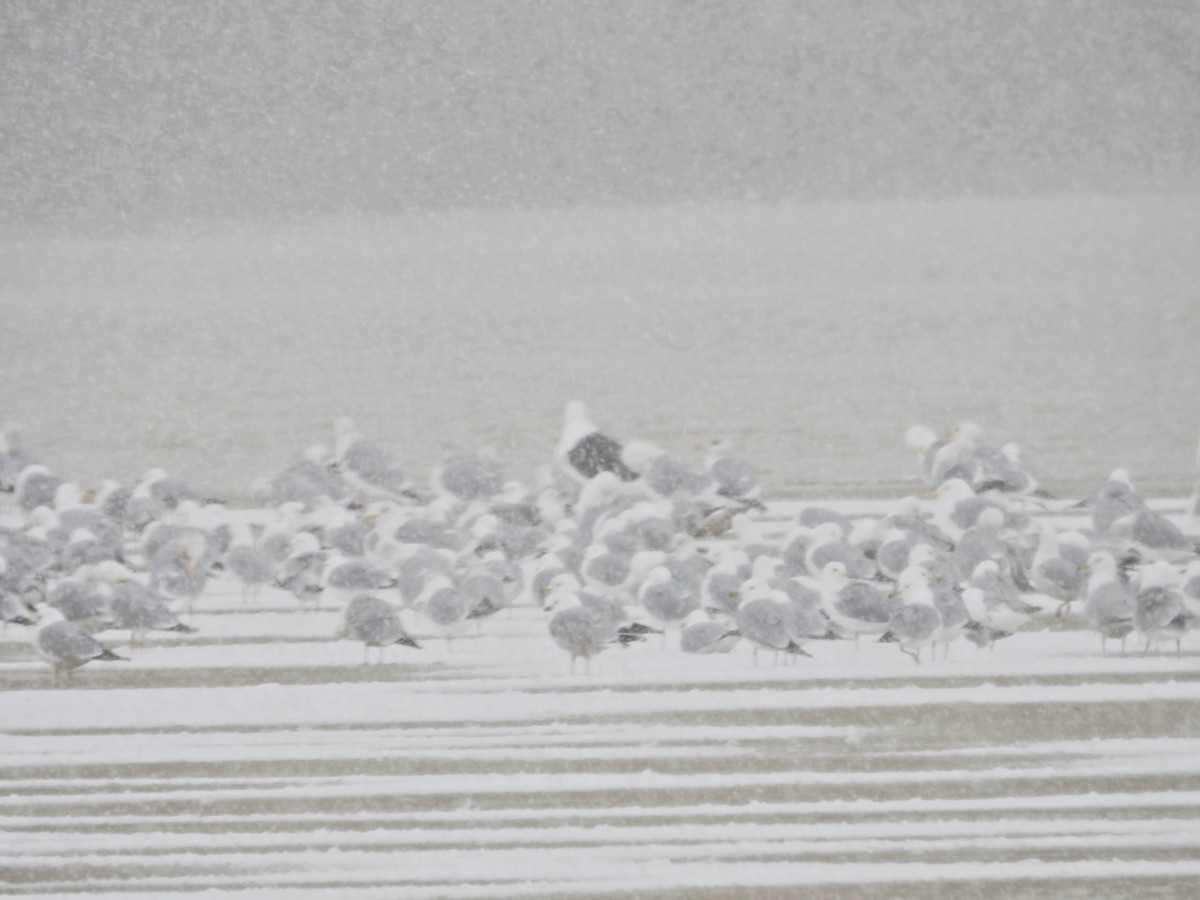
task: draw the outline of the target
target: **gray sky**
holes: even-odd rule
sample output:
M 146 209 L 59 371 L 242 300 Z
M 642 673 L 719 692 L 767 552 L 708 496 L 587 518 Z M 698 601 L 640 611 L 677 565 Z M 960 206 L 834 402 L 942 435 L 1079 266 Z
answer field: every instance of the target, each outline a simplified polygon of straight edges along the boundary
M 207 2 L 163 0 L 64 2 L 0 0 L 0 225 L 135 223 L 215 216 L 454 207 L 832 198 L 889 195 L 1195 187 L 1200 142 L 1200 4 L 1186 0 L 1002 2 L 591 2 Z

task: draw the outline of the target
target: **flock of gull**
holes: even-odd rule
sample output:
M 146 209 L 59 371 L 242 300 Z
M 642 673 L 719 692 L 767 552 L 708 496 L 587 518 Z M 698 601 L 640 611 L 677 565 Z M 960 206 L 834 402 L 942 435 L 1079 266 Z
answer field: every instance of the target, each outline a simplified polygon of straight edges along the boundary
M 775 539 L 763 539 L 754 518 L 766 510 L 754 469 L 717 441 L 699 466 L 643 441 L 620 442 L 597 430 L 581 403 L 571 402 L 552 462 L 540 469 L 532 486 L 510 480 L 499 461 L 485 454 L 446 461 L 433 472 L 428 489 L 408 478 L 388 450 L 365 438 L 348 419 L 335 421 L 331 446 L 316 445 L 257 487 L 270 498 L 256 518 L 198 496 L 182 481 L 154 469 L 130 487 L 109 481 L 89 490 L 60 478 L 28 454 L 14 425 L 0 434 L 0 488 L 11 495 L 11 511 L 0 518 L 0 619 L 27 627 L 34 648 L 52 667 L 54 681 L 91 660 L 120 660 L 107 635 L 128 631 L 128 654 L 153 631 L 193 632 L 193 612 L 215 575 L 237 580 L 247 601 L 268 586 L 290 592 L 301 609 L 331 599 L 343 613 L 338 637 L 361 641 L 365 656 L 395 644 L 421 648 L 410 631 L 451 641 L 514 605 L 543 610 L 549 638 L 569 655 L 571 669 L 607 648 L 648 640 L 696 654 L 726 653 L 743 641 L 778 661 L 795 661 L 814 640 L 886 641 L 914 659 L 945 657 L 959 640 L 985 648 L 1040 618 L 1073 617 L 1097 634 L 1102 649 L 1135 635 L 1144 653 L 1158 643 L 1177 647 L 1200 614 L 1200 549 L 1195 538 L 1149 507 L 1121 469 L 1076 505 L 1091 526 L 1058 531 L 1037 513 L 1070 505 L 1047 496 L 1013 444 L 998 450 L 981 443 L 979 427 L 968 421 L 941 435 L 918 425 L 906 434 L 929 494 L 901 499 L 885 516 L 851 519 L 834 509 L 806 505 Z M 1200 483 L 1189 514 L 1192 526 L 1200 526 Z

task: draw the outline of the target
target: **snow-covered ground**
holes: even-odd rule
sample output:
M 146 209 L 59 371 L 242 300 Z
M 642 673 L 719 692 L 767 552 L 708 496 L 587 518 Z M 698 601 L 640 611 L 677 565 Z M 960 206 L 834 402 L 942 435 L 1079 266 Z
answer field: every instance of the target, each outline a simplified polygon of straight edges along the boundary
M 782 896 L 1185 896 L 1200 874 L 1200 637 L 1188 634 L 1181 652 L 1105 653 L 1073 614 L 979 650 L 960 641 L 946 660 L 917 665 L 890 645 L 844 641 L 809 644 L 813 658 L 779 666 L 741 646 L 727 656 L 688 656 L 655 640 L 601 654 L 588 674 L 569 674 L 566 656 L 547 638 L 545 613 L 526 607 L 505 612 L 449 645 L 409 619 L 423 649 L 389 648 L 383 664 L 363 665 L 360 645 L 334 640 L 335 610 L 300 611 L 292 597 L 269 588 L 252 604 L 228 581 L 218 581 L 202 596 L 193 622 L 200 630 L 126 651 L 118 635 L 105 638 L 130 661 L 89 664 L 58 690 L 12 625 L 0 638 L 0 882 L 15 896 L 209 896 L 266 897 Z M 775 503 L 760 529 L 777 529 L 795 508 Z M 881 504 L 843 502 L 848 515 L 877 514 Z M 1177 515 L 1182 502 L 1157 501 L 1158 509 Z

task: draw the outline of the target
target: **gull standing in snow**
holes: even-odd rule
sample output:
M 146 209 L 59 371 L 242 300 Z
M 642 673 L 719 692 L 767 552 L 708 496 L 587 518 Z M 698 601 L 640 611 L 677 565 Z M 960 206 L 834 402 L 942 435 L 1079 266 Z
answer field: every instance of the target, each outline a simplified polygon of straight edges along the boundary
M 805 558 L 807 570 L 811 573 L 822 573 L 829 564 L 835 561 L 840 562 L 851 578 L 866 579 L 873 578 L 877 571 L 874 563 L 856 546 L 847 539 L 837 522 L 828 521 L 816 525 L 813 529 L 813 540 L 808 549 Z
M 28 466 L 17 476 L 15 484 L 15 495 L 19 507 L 27 512 L 41 506 L 52 507 L 56 491 L 63 482 L 44 465 L 34 464 Z
M 727 653 L 742 640 L 740 632 L 725 621 L 709 620 L 704 610 L 695 610 L 684 620 L 680 638 L 680 646 L 683 653 L 706 655 Z
M 639 587 L 637 597 L 639 604 L 647 614 L 663 626 L 662 642 L 665 647 L 668 629 L 677 626 L 681 627 L 684 620 L 699 608 L 699 598 L 696 593 L 674 578 L 669 568 L 664 564 L 652 569 Z
M 893 616 L 900 610 L 902 604 L 898 597 L 892 597 L 870 583 L 851 579 L 845 565 L 838 560 L 827 564 L 820 574 L 822 608 L 837 628 L 855 637 L 856 645 L 860 636 L 865 634 L 878 635 L 886 631 Z
M 379 647 L 378 663 L 382 664 L 384 647 L 397 644 L 420 649 L 420 645 L 403 629 L 398 611 L 392 604 L 381 598 L 366 593 L 352 598 L 345 608 L 342 626 L 336 635 L 337 639 L 351 638 L 362 641 L 364 646 L 364 666 L 369 662 L 369 647 Z
M 747 461 L 729 455 L 733 442 L 726 437 L 713 442 L 709 447 L 705 463 L 707 471 L 719 496 L 739 503 L 746 507 L 762 512 L 766 512 L 766 506 L 760 500 L 761 486 L 754 468 Z
M 1174 640 L 1178 653 L 1191 617 L 1184 604 L 1182 595 L 1173 585 L 1173 568 L 1168 562 L 1158 561 L 1142 568 L 1139 589 L 1135 598 L 1134 625 L 1144 641 L 1143 656 L 1147 653 L 1152 643 Z
M 623 614 L 614 606 L 604 601 L 589 603 L 575 576 L 564 573 L 551 580 L 545 608 L 556 610 L 547 624 L 552 641 L 570 655 L 570 667 L 573 675 L 577 658 L 585 659 L 585 673 L 590 673 L 590 661 L 591 657 L 620 642 L 619 623 Z
M 259 592 L 263 586 L 272 582 L 275 576 L 275 568 L 269 556 L 255 544 L 250 528 L 240 522 L 234 529 L 231 543 L 223 558 L 223 565 L 238 581 L 241 585 L 242 602 L 257 601 Z
M 22 426 L 14 422 L 6 422 L 0 430 L 0 491 L 11 492 L 15 490 L 17 479 L 24 470 L 38 461 L 24 450 Z
M 934 472 L 934 461 L 942 447 L 948 442 L 948 438 L 939 438 L 931 429 L 922 425 L 914 425 L 908 429 L 905 435 L 905 442 L 917 455 L 918 472 L 929 489 L 936 489 L 941 481 L 935 481 Z
M 342 417 L 334 421 L 334 468 L 361 503 L 383 498 L 400 501 L 420 502 L 421 498 L 414 490 L 410 480 L 387 450 L 363 437 L 350 418 Z
M 746 553 L 739 548 L 730 548 L 725 550 L 722 556 L 706 573 L 701 590 L 702 603 L 706 609 L 728 616 L 734 615 L 742 600 L 741 593 L 742 586 L 751 575 L 751 563 Z
M 1127 470 L 1119 467 L 1111 472 L 1106 482 L 1092 492 L 1080 505 L 1092 507 L 1093 528 L 1098 533 L 1107 534 L 1113 523 L 1117 521 L 1147 508 L 1145 501 L 1134 488 Z
M 1194 618 L 1200 619 L 1200 561 L 1193 561 L 1185 568 L 1180 586 L 1181 597 L 1186 608 Z
M 147 562 L 151 588 L 171 601 L 178 602 L 186 613 L 192 614 L 197 599 L 203 592 L 207 584 L 209 547 L 206 535 L 201 531 L 189 528 L 180 531 L 158 549 Z
M 36 652 L 52 666 L 54 683 L 57 687 L 61 673 L 65 672 L 69 683 L 72 670 L 93 660 L 126 660 L 102 645 L 88 632 L 77 624 L 66 621 L 57 609 L 48 608 L 41 611 L 41 620 L 32 633 L 32 643 Z
M 1011 579 L 994 560 L 985 560 L 978 565 L 971 576 L 970 585 L 963 593 L 964 600 L 973 611 L 973 616 L 980 606 L 987 611 L 982 623 L 997 632 L 1012 633 L 1026 624 L 1041 609 L 1022 600 L 1019 591 Z
M 890 619 L 886 631 L 879 637 L 879 642 L 896 642 L 902 652 L 910 656 L 919 664 L 921 651 L 928 646 L 934 646 L 939 637 L 942 619 L 934 603 L 934 595 L 928 583 L 925 570 L 917 566 L 905 569 L 897 583 L 897 591 L 904 604 Z
M 462 633 L 466 626 L 471 608 L 469 599 L 452 578 L 441 574 L 436 574 L 430 578 L 422 594 L 416 602 L 416 606 L 430 621 L 446 641 L 448 651 L 451 647 L 451 640 Z
M 328 553 L 322 578 L 323 593 L 340 607 L 344 607 L 351 599 L 359 594 L 387 590 L 397 586 L 397 579 L 393 573 L 361 559 L 348 559 L 338 553 Z
M 1066 613 L 1072 603 L 1080 597 L 1085 587 L 1084 571 L 1080 565 L 1063 557 L 1060 550 L 1058 537 L 1053 529 L 1043 526 L 1029 576 L 1031 584 L 1037 592 L 1060 602 L 1055 616 L 1061 617 Z
M 432 480 L 435 490 L 460 502 L 467 502 L 485 500 L 499 494 L 506 486 L 508 482 L 500 463 L 490 457 L 480 456 L 454 459 L 443 464 L 434 472 Z
M 809 655 L 803 649 L 802 642 L 798 641 L 795 612 L 786 594 L 782 590 L 769 589 L 746 598 L 739 607 L 734 619 L 738 632 L 754 645 L 754 659 L 757 666 L 757 652 L 760 647 L 771 651 L 777 665 L 779 651 L 793 655 Z
M 641 476 L 642 483 L 660 497 L 669 499 L 677 495 L 694 496 L 702 493 L 712 486 L 712 482 L 707 473 L 702 474 L 694 471 L 682 460 L 668 453 L 661 448 L 644 441 L 635 441 L 627 444 L 622 451 L 622 461 Z
M 197 629 L 179 622 L 169 610 L 163 599 L 144 585 L 123 575 L 112 587 L 111 614 L 110 627 L 130 632 L 130 648 L 134 647 L 152 631 L 163 631 L 188 634 L 194 633 Z
M 1197 544 L 1164 516 L 1149 509 L 1142 509 L 1113 521 L 1109 528 L 1110 534 L 1128 541 L 1144 558 L 1186 563 L 1196 559 L 1198 551 Z

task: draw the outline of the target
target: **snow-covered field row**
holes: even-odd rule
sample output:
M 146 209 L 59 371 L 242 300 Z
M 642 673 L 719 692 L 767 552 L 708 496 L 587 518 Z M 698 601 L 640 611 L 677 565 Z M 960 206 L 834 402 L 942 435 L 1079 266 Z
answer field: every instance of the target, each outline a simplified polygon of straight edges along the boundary
M 566 655 L 547 639 L 545 614 L 525 607 L 502 613 L 448 646 L 408 619 L 424 649 L 390 648 L 383 664 L 364 665 L 358 644 L 333 640 L 337 613 L 307 610 L 273 589 L 251 604 L 222 579 L 201 598 L 193 623 L 200 631 L 128 649 L 122 634 L 104 638 L 130 661 L 90 664 L 60 689 L 12 626 L 0 638 L 0 892 L 16 896 L 177 896 L 298 897 L 753 896 L 1187 896 L 1200 875 L 1200 634 L 1186 635 L 1182 652 L 1106 653 L 1075 617 L 1053 618 L 982 651 L 960 641 L 947 659 L 917 665 L 890 645 L 833 641 L 808 645 L 813 657 L 784 666 L 741 646 L 727 656 L 689 656 L 657 639 L 597 656 L 590 675 L 568 673 Z M 767 533 L 790 514 L 778 508 L 761 525 Z

